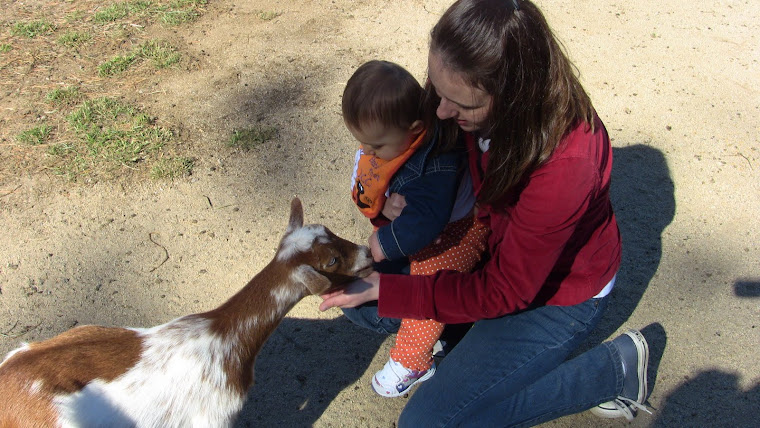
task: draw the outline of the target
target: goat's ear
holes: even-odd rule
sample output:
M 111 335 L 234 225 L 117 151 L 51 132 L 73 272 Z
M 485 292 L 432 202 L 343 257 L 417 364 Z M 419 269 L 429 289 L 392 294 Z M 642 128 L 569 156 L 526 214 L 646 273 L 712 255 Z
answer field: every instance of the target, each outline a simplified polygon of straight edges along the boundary
M 295 270 L 292 276 L 293 280 L 301 283 L 311 294 L 316 295 L 320 294 L 327 290 L 333 283 L 325 276 L 316 271 L 314 268 L 308 265 L 300 265 Z
M 290 234 L 295 230 L 303 226 L 303 211 L 301 202 L 298 198 L 294 198 L 291 203 L 291 207 L 289 223 L 286 230 L 286 234 Z

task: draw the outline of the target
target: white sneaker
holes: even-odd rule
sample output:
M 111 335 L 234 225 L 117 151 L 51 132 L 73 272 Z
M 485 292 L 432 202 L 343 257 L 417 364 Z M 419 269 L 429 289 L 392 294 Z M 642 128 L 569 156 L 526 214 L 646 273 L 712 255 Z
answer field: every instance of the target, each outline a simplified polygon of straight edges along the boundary
M 432 377 L 436 369 L 434 364 L 430 369 L 422 371 L 412 370 L 408 369 L 401 364 L 391 359 L 390 358 L 383 368 L 374 375 L 372 382 L 372 387 L 375 392 L 384 397 L 397 397 L 406 393 L 411 387 L 417 383 L 422 382 Z
M 612 341 L 616 347 L 621 358 L 625 373 L 622 392 L 616 399 L 601 404 L 591 409 L 592 413 L 599 417 L 606 418 L 612 418 L 625 417 L 628 421 L 632 421 L 636 415 L 636 410 L 642 410 L 648 413 L 652 413 L 645 405 L 648 396 L 647 377 L 647 371 L 649 356 L 649 348 L 645 338 L 638 330 L 630 330 Z

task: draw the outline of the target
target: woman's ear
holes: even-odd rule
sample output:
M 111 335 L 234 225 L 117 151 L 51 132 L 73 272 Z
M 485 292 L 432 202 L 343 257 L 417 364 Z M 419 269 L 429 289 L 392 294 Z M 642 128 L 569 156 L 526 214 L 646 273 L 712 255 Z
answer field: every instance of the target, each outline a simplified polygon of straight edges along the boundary
M 424 127 L 424 124 L 422 120 L 416 120 L 410 125 L 409 130 L 410 133 L 418 134 L 423 131 Z

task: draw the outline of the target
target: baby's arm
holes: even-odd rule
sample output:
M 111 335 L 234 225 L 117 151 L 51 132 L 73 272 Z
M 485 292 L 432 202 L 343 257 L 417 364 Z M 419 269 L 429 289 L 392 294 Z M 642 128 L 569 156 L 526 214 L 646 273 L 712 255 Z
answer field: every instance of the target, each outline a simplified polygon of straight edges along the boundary
M 393 193 L 385 200 L 382 212 L 382 216 L 387 220 L 392 221 L 399 217 L 406 204 L 404 196 L 397 193 Z M 373 258 L 376 262 L 379 262 L 386 259 L 385 255 L 381 247 L 377 235 L 376 231 L 370 235 L 368 242 Z
M 412 255 L 431 243 L 440 235 L 450 218 L 457 192 L 458 176 L 457 171 L 440 171 L 426 174 L 409 183 L 401 190 L 407 204 L 403 209 L 400 215 L 389 224 L 379 228 L 370 238 L 370 247 L 372 251 L 373 238 L 376 238 L 381 254 L 372 253 L 376 260 L 378 255 L 390 260 L 395 260 Z

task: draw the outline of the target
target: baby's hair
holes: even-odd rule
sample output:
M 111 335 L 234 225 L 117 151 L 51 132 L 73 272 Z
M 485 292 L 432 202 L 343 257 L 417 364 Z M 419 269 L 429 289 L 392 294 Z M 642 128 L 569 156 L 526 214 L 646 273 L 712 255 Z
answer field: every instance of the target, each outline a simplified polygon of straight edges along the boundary
M 421 108 L 423 89 L 417 80 L 405 69 L 397 64 L 386 61 L 374 60 L 361 65 L 348 80 L 343 94 L 342 105 L 342 110 L 344 121 L 349 126 L 360 130 L 363 124 L 376 123 L 388 127 L 407 129 L 417 120 L 422 119 Z

